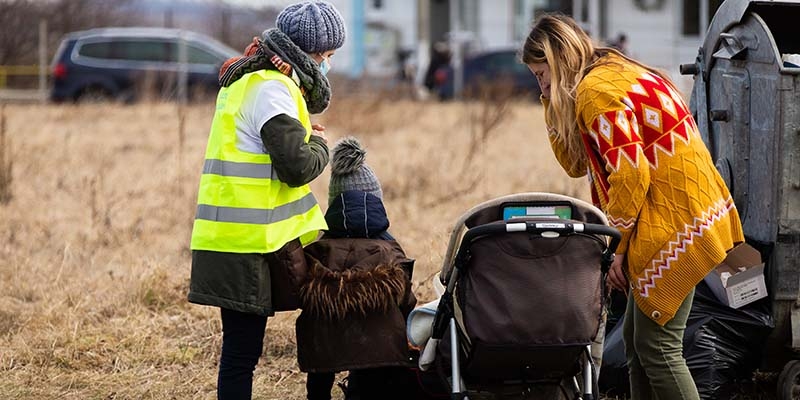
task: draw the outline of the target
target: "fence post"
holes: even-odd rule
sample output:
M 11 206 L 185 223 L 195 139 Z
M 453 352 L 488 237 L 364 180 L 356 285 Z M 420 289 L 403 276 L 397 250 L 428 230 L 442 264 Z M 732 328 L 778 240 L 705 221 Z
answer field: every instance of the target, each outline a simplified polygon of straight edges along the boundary
M 38 47 L 39 51 L 39 69 L 38 73 L 39 83 L 39 92 L 40 100 L 43 104 L 47 99 L 47 33 L 48 29 L 46 19 L 41 19 L 39 25 L 39 43 Z
M 180 30 L 179 36 L 180 36 L 178 47 L 178 60 L 179 66 L 178 70 L 177 93 L 177 102 L 182 105 L 186 103 L 188 99 L 188 48 L 186 38 L 186 31 Z
M 0 205 L 4 205 L 9 203 L 12 197 L 12 190 L 11 186 L 12 180 L 12 169 L 13 165 L 11 153 L 9 149 L 10 145 L 10 141 L 7 142 L 6 137 L 6 120 L 5 103 L 0 103 Z
M 453 68 L 453 99 L 461 99 L 463 80 L 463 62 L 461 22 L 461 8 L 462 2 L 458 0 L 449 0 L 450 22 L 450 30 L 449 35 L 451 50 L 451 61 Z

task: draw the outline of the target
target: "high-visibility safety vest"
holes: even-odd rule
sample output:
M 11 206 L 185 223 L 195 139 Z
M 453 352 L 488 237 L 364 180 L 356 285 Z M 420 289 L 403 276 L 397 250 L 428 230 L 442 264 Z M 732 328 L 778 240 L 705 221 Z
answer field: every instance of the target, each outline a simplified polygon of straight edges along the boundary
M 200 181 L 197 210 L 192 233 L 191 249 L 238 253 L 270 253 L 279 249 L 291 240 L 299 238 L 304 245 L 314 240 L 320 230 L 327 229 L 324 216 L 308 185 L 293 188 L 279 180 L 271 164 L 271 157 L 263 152 L 256 153 L 241 144 L 251 140 L 238 133 L 234 117 L 242 104 L 246 93 L 257 84 L 266 80 L 282 81 L 288 88 L 299 112 L 299 119 L 306 131 L 305 141 L 308 142 L 312 131 L 308 110 L 299 88 L 293 80 L 280 72 L 271 70 L 263 70 L 247 74 L 229 86 L 220 90 L 207 146 L 203 171 Z

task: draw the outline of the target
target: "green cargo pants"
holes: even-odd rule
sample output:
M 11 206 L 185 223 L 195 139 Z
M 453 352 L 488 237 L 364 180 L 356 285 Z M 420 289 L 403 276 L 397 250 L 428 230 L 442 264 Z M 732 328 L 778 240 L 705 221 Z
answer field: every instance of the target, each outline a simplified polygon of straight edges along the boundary
M 697 389 L 682 354 L 682 341 L 694 294 L 693 289 L 684 300 L 673 319 L 662 326 L 653 321 L 638 308 L 630 293 L 624 318 L 623 335 L 630 377 L 631 400 L 700 400 Z

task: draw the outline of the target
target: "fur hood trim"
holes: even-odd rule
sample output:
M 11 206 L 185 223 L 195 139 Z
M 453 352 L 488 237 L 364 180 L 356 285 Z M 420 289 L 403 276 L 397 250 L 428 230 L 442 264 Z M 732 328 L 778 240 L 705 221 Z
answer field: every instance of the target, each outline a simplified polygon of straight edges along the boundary
M 303 309 L 315 316 L 331 320 L 341 320 L 353 315 L 364 316 L 371 312 L 380 311 L 385 312 L 400 305 L 406 290 L 406 275 L 403 269 L 396 265 L 383 265 L 367 270 L 352 268 L 340 272 L 327 269 L 318 260 L 309 267 L 309 278 L 300 290 L 300 295 Z

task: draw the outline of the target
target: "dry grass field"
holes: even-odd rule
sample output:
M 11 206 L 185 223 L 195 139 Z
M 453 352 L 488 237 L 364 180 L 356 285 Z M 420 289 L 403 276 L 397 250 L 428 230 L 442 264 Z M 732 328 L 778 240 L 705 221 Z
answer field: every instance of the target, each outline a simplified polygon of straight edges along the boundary
M 216 367 L 221 339 L 218 310 L 186 302 L 190 264 L 189 242 L 199 176 L 213 108 L 211 103 L 191 105 L 179 114 L 175 104 L 147 103 L 136 105 L 6 105 L 3 109 L 5 128 L 0 147 L 0 201 L 4 192 L 11 197 L 0 204 L 0 395 L 5 399 L 215 399 Z M 331 109 L 314 120 L 327 126 L 330 143 L 347 134 L 358 136 L 368 149 L 367 159 L 381 180 L 393 233 L 417 263 L 413 287 L 421 302 L 433 299 L 430 277 L 439 269 L 450 229 L 458 216 L 473 205 L 494 197 L 520 191 L 549 191 L 586 199 L 586 181 L 567 178 L 558 166 L 548 147 L 540 106 L 535 104 L 459 103 L 446 104 L 367 98 L 335 100 Z M 294 313 L 282 313 L 269 321 L 264 355 L 256 371 L 253 397 L 257 399 L 304 399 L 304 378 L 295 361 Z M 319 200 L 326 200 L 328 172 L 311 184 Z

